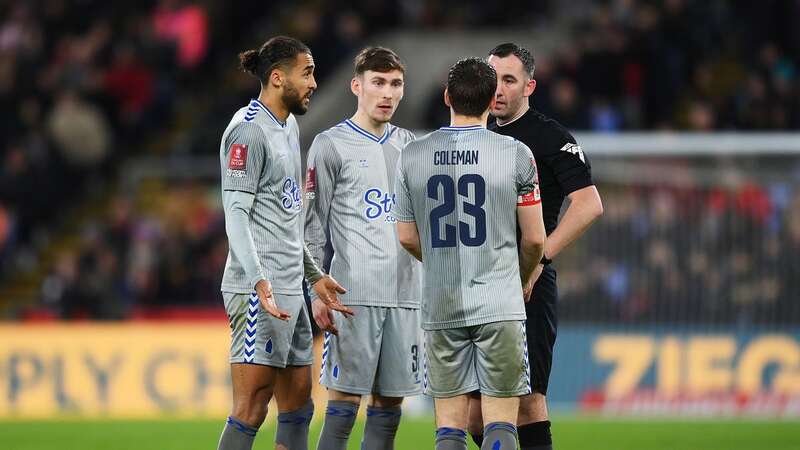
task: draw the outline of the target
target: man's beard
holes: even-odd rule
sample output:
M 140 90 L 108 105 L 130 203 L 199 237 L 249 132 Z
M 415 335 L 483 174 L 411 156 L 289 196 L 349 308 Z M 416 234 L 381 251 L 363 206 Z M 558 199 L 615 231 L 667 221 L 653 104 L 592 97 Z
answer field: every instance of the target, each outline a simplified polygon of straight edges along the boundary
M 303 102 L 304 98 L 300 96 L 299 91 L 291 84 L 287 82 L 282 99 L 289 112 L 296 115 L 303 115 L 307 112 L 308 108 Z

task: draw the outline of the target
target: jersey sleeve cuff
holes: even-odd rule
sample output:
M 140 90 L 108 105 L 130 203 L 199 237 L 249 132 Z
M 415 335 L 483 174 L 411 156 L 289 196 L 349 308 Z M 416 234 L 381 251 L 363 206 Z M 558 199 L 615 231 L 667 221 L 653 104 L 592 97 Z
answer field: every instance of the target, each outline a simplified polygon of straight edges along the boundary
M 265 275 L 263 273 L 259 273 L 250 280 L 249 284 L 252 288 L 254 292 L 255 291 L 255 287 L 257 283 L 261 280 L 265 280 L 267 279 Z

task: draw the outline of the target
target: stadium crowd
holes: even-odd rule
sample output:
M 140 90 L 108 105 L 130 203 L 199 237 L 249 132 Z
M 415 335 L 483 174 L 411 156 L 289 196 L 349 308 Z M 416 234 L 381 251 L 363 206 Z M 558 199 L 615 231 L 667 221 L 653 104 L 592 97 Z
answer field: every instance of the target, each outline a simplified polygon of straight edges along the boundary
M 746 182 L 735 187 L 683 188 L 637 186 L 597 183 L 606 200 L 605 216 L 558 264 L 562 299 L 560 305 L 563 319 L 613 323 L 694 322 L 719 323 L 800 323 L 798 264 L 796 255 L 800 253 L 800 180 L 792 184 L 758 185 Z M 62 254 L 42 289 L 45 304 L 61 317 L 121 318 L 137 313 L 137 307 L 176 305 L 213 306 L 218 303 L 218 289 L 227 252 L 223 214 L 216 198 L 217 186 L 192 183 L 174 186 L 147 212 L 138 212 L 129 199 L 116 197 L 108 216 L 86 228 L 78 250 Z
M 658 322 L 733 323 L 800 323 L 800 307 L 796 300 L 800 294 L 800 264 L 797 259 L 800 247 L 800 165 L 788 163 L 794 174 L 787 174 L 783 181 L 754 181 L 731 169 L 727 169 L 726 179 L 709 187 L 689 187 L 607 184 L 598 186 L 607 200 L 603 219 L 576 246 L 579 257 L 560 265 L 562 317 L 579 320 L 634 324 Z
M 797 72 L 800 61 L 800 33 L 792 23 L 800 13 L 798 2 L 769 1 L 759 2 L 733 2 L 672 0 L 661 2 L 633 0 L 567 2 L 561 6 L 577 17 L 564 43 L 557 47 L 554 54 L 536 60 L 537 88 L 532 98 L 534 107 L 571 129 L 610 132 L 628 130 L 783 130 L 800 128 L 800 99 Z M 434 129 L 448 119 L 447 110 L 440 102 L 441 92 L 437 89 L 429 94 L 426 126 Z
M 167 142 L 183 122 L 189 124 L 172 152 L 207 152 L 209 141 L 215 150 L 221 133 L 219 117 L 228 117 L 253 86 L 235 72 L 233 55 L 269 35 L 289 33 L 307 42 L 314 52 L 321 80 L 373 35 L 390 29 L 492 27 L 535 23 L 557 16 L 565 4 L 544 0 L 533 2 L 459 2 L 458 14 L 450 14 L 451 1 L 310 3 L 291 14 L 288 6 L 255 9 L 220 3 L 164 0 L 114 4 L 95 0 L 46 0 L 8 3 L 0 9 L 0 284 L 21 267 L 35 267 L 42 242 L 63 224 L 66 214 L 98 190 L 111 189 L 122 162 L 131 156 L 160 150 L 149 141 Z M 797 130 L 800 126 L 800 100 L 797 71 L 800 60 L 800 31 L 791 24 L 800 7 L 793 1 L 730 2 L 613 0 L 569 2 L 574 17 L 566 44 L 549 57 L 537 59 L 535 107 L 574 130 Z M 800 250 L 800 189 L 796 183 L 781 191 L 758 185 L 735 191 L 713 190 L 698 196 L 672 190 L 616 187 L 599 182 L 607 214 L 577 247 L 591 256 L 592 277 L 581 277 L 568 263 L 561 266 L 564 318 L 603 320 L 773 320 L 799 320 L 800 309 L 790 303 L 800 292 L 791 257 Z M 215 187 L 200 183 L 174 186 L 156 208 L 139 209 L 136 199 L 121 194 L 111 199 L 108 212 L 81 228 L 79 244 L 56 255 L 41 288 L 43 304 L 62 317 L 124 318 L 143 305 L 180 304 L 215 304 L 227 246 Z M 760 237 L 747 248 L 731 245 L 743 231 Z M 724 305 L 700 300 L 700 295 L 716 289 Z M 431 106 L 429 127 L 442 124 Z

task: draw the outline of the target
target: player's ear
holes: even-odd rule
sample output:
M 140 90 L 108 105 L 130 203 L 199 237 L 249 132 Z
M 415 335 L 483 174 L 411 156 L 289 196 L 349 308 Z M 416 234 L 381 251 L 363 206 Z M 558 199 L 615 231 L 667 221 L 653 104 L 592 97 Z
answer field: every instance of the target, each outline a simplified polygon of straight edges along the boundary
M 536 86 L 536 80 L 534 79 L 530 79 L 527 84 L 524 91 L 524 96 L 526 97 L 530 97 L 528 96 L 532 95 L 535 90 Z
M 451 105 L 447 88 L 445 88 L 443 95 L 445 105 L 449 108 L 451 107 Z
M 351 83 L 351 92 L 357 97 L 360 95 L 361 91 L 361 82 L 358 76 L 356 76 L 352 78 Z
M 274 68 L 268 76 L 268 83 L 274 87 L 278 88 L 282 86 L 285 74 L 278 68 Z
M 493 95 L 489 104 L 488 111 L 490 112 L 495 108 L 496 102 L 496 95 Z

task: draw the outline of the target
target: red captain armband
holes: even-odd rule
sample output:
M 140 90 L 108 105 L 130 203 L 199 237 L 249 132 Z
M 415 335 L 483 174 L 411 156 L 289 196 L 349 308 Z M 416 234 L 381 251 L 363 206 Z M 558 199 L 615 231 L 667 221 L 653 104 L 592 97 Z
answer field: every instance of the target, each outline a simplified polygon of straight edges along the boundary
M 532 206 L 541 203 L 541 197 L 540 192 L 538 186 L 533 189 L 535 190 L 525 194 L 518 196 L 517 206 Z

